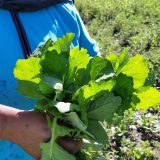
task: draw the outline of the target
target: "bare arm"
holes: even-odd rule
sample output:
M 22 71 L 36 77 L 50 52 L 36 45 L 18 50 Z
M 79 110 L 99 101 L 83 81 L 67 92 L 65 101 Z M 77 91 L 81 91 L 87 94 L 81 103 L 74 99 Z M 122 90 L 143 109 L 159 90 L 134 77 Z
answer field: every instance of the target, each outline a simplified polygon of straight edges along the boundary
M 40 146 L 39 148 L 40 143 L 46 142 L 50 140 L 51 134 L 51 130 L 48 128 L 45 116 L 44 114 L 39 113 L 32 111 L 25 111 L 2 105 L 0 105 L 0 139 L 8 140 L 21 146 L 24 150 L 37 159 L 41 158 L 40 157 Z M 82 145 L 82 142 L 76 142 L 71 139 L 62 138 L 58 140 L 58 143 L 71 153 L 73 153 L 73 154 L 79 150 Z
M 20 110 L 6 106 L 2 105 L 0 105 L 0 139 L 8 140 L 21 146 L 23 149 L 36 158 L 40 158 L 40 151 L 39 144 L 43 142 L 45 142 L 49 140 L 51 135 L 51 132 L 47 125 L 45 117 L 43 114 L 37 113 L 33 111 L 26 111 Z

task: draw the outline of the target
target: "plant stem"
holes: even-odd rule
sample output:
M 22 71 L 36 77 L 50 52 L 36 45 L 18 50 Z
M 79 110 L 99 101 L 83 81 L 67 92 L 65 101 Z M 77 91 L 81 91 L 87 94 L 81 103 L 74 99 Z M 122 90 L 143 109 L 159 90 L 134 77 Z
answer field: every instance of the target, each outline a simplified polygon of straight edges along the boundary
M 52 160 L 52 154 L 54 150 L 54 145 L 56 137 L 56 130 L 57 122 L 57 118 L 55 115 L 52 128 L 52 137 L 50 138 L 52 138 L 50 152 L 50 160 Z

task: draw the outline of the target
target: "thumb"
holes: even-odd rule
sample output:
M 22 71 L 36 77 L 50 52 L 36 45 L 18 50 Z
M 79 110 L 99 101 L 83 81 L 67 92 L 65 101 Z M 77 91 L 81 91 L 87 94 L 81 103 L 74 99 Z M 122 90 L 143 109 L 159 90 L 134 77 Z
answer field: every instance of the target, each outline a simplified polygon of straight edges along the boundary
M 77 153 L 79 151 L 83 144 L 83 141 L 81 140 L 75 140 L 74 138 L 70 137 L 61 137 L 57 139 L 57 143 L 70 153 L 73 154 Z

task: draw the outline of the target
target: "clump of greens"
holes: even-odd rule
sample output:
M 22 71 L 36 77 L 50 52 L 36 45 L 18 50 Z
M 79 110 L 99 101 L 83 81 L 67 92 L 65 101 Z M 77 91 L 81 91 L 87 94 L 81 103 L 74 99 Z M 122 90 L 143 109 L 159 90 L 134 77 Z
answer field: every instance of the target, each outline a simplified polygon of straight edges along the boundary
M 53 121 L 47 116 L 49 126 L 52 130 L 52 136 L 50 142 L 41 144 L 42 160 L 61 160 L 65 159 L 70 160 L 81 159 L 85 159 L 85 151 L 89 148 L 100 151 L 104 144 L 107 143 L 107 135 L 105 130 L 101 124 L 105 121 L 111 124 L 115 113 L 119 115 L 123 115 L 124 111 L 131 108 L 134 109 L 141 109 L 145 110 L 160 103 L 160 92 L 152 87 L 155 80 L 154 71 L 149 69 L 145 60 L 142 56 L 138 54 L 130 59 L 127 50 L 124 50 L 119 56 L 115 54 L 111 54 L 105 58 L 96 56 L 91 58 L 85 49 L 70 48 L 74 35 L 70 33 L 54 42 L 49 40 L 35 51 L 32 57 L 26 60 L 18 60 L 14 70 L 14 74 L 18 84 L 18 92 L 30 98 L 38 99 L 34 110 L 47 113 L 54 117 Z M 83 139 L 87 140 L 80 153 L 76 157 L 70 154 L 56 143 L 57 138 L 62 136 L 75 137 L 75 139 Z M 58 120 L 61 120 L 71 125 L 71 128 L 59 125 Z

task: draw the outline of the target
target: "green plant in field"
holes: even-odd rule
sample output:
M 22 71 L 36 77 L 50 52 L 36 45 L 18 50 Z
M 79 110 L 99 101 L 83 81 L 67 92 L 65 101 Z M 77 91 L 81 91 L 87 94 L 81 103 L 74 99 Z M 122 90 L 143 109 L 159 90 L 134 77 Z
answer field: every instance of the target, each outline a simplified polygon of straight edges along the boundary
M 152 110 L 153 113 L 145 111 L 137 112 L 131 111 L 126 111 L 122 120 L 120 120 L 120 117 L 115 117 L 114 120 L 114 125 L 109 126 L 108 127 L 106 123 L 107 132 L 109 137 L 109 141 L 105 148 L 103 152 L 103 156 L 109 159 L 126 159 L 130 160 L 145 159 L 151 159 L 158 160 L 160 157 L 159 150 L 160 152 L 160 147 L 159 126 L 159 122 L 160 114 L 158 111 L 158 107 L 156 110 Z

